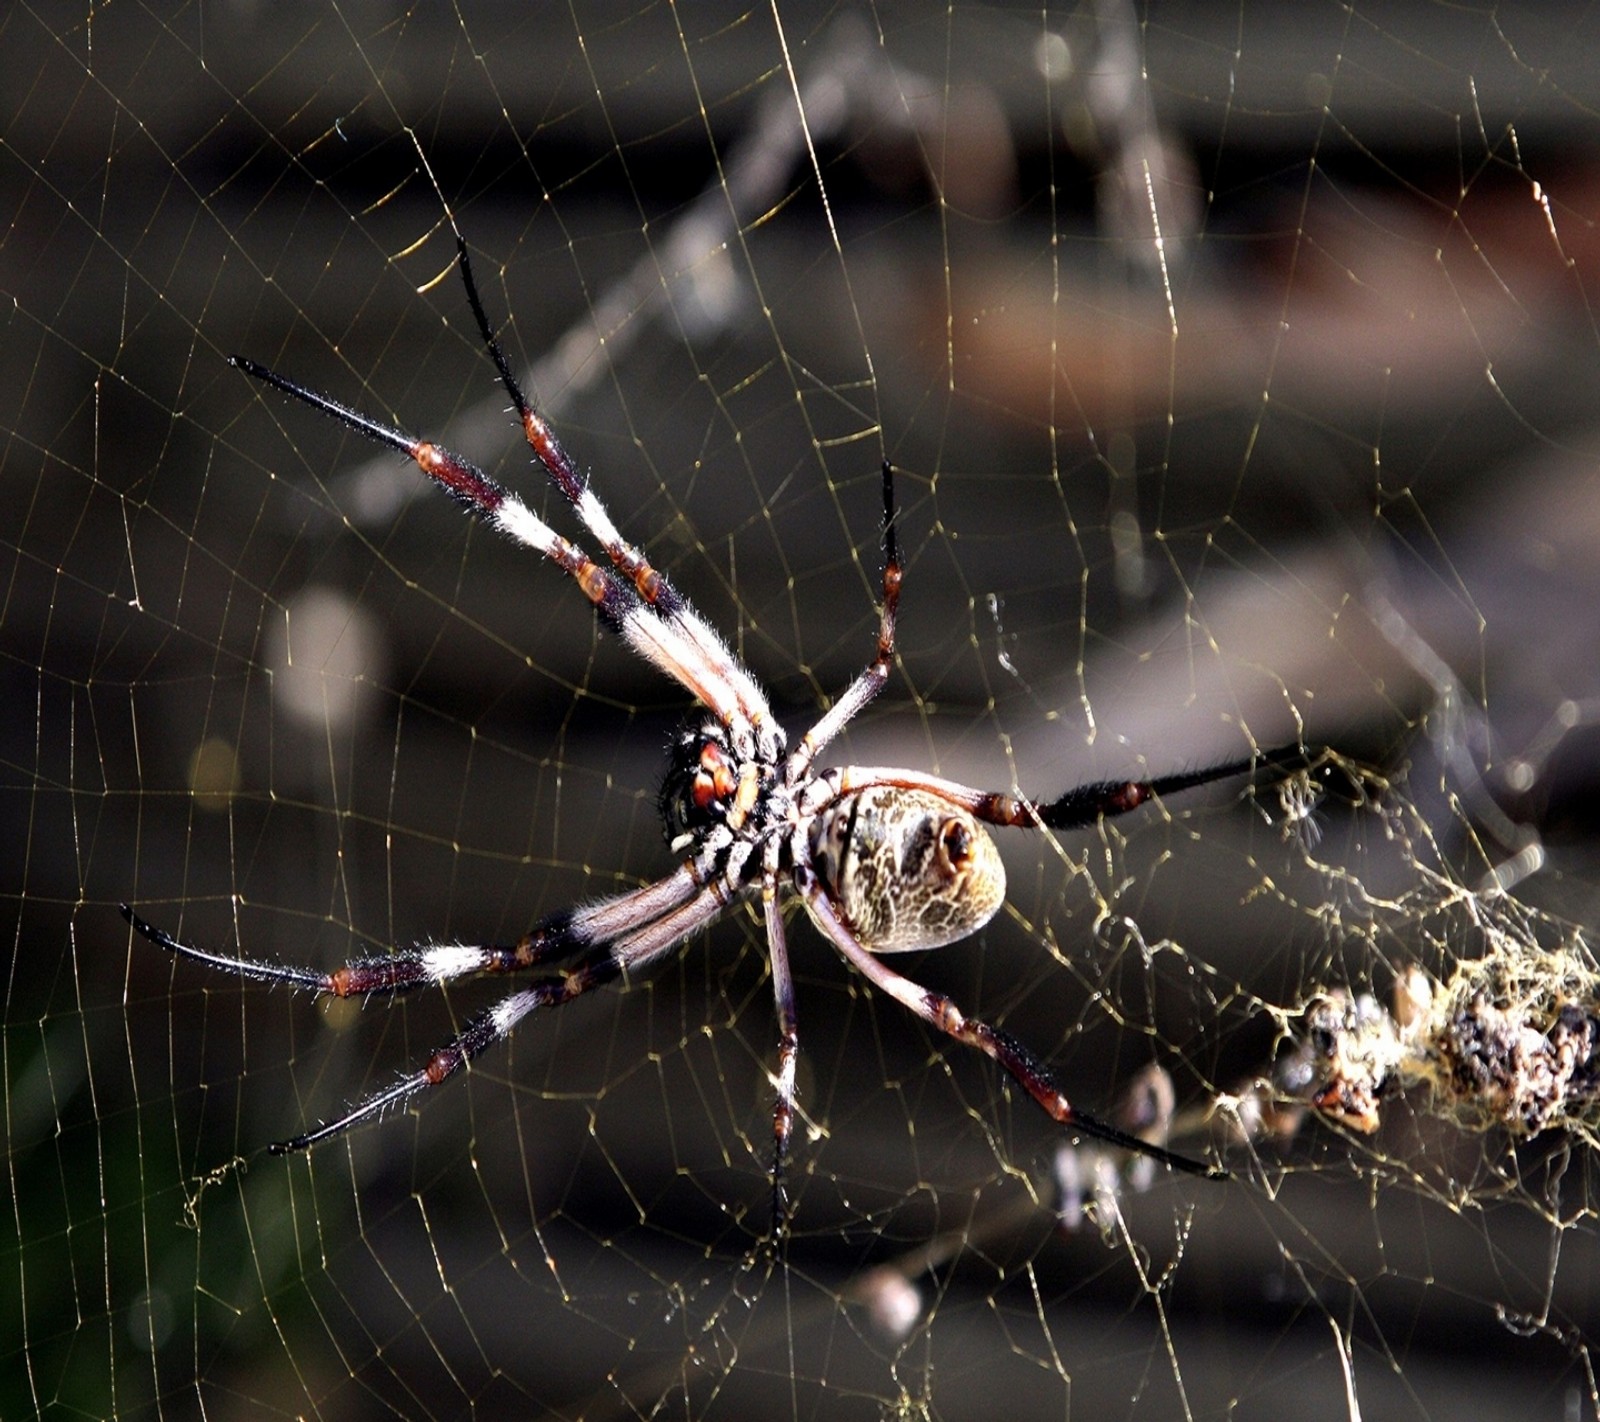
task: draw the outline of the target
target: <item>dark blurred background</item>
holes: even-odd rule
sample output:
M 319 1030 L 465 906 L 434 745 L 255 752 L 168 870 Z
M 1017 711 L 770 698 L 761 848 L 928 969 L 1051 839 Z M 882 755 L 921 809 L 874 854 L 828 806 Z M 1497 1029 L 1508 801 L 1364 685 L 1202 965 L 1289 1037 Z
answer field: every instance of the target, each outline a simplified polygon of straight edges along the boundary
M 685 698 L 608 639 L 561 577 L 471 523 L 398 461 L 228 368 L 235 351 L 468 453 L 573 532 L 531 472 L 452 270 L 454 215 L 508 352 L 621 523 L 740 650 L 797 733 L 869 658 L 878 621 L 878 464 L 895 461 L 906 572 L 896 678 L 837 753 L 1045 795 L 1077 781 L 1210 764 L 1296 741 L 1353 756 L 1393 782 L 1383 810 L 1330 777 L 1310 856 L 1264 777 L 1055 844 L 1009 837 L 1010 911 L 974 945 L 897 964 L 1028 1039 L 1093 1108 L 1154 1060 L 1191 1104 L 1268 1069 L 1281 1009 L 1335 980 L 1383 991 L 1401 960 L 1466 951 L 1439 923 L 1492 912 L 1499 888 L 1577 924 L 1593 919 L 1600 345 L 1594 315 L 1600 55 L 1587 6 L 890 7 L 233 5 L 15 8 L 0 21 L 0 479 L 1 903 L 13 912 L 3 1031 L 8 1161 L 3 1415 L 967 1415 L 1004 1392 L 1019 1415 L 1351 1416 L 1346 1368 L 1364 1417 L 1592 1415 L 1594 1197 L 1586 1145 L 1488 1139 L 1399 1120 L 1368 1142 L 1312 1126 L 1286 1145 L 1239 1148 L 1233 1185 L 1162 1182 L 1123 1201 L 1128 1233 L 1057 1229 L 1050 1184 L 1056 1134 L 993 1073 L 863 991 L 797 918 L 806 1137 L 796 1154 L 796 1234 L 780 1260 L 763 1251 L 774 1022 L 758 923 L 738 913 L 640 986 L 557 1013 L 416 1110 L 289 1162 L 262 1151 L 389 1080 L 497 991 L 479 984 L 364 1010 L 218 979 L 129 938 L 118 902 L 208 947 L 321 966 L 411 941 L 506 940 L 555 907 L 643 882 L 666 869 L 655 788 Z M 866 1307 L 907 1276 L 921 1293 L 916 1324 L 898 1335 Z

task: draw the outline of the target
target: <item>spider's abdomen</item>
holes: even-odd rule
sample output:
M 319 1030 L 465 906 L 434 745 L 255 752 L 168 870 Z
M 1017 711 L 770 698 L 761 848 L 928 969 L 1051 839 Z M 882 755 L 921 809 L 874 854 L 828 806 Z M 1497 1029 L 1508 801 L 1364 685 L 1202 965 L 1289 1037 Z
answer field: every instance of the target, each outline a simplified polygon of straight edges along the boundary
M 1005 897 L 1005 871 L 997 849 L 985 828 L 964 810 L 930 792 L 876 785 L 839 800 L 817 815 L 810 830 L 810 864 L 860 943 L 875 954 L 937 948 L 971 935 L 994 917 Z

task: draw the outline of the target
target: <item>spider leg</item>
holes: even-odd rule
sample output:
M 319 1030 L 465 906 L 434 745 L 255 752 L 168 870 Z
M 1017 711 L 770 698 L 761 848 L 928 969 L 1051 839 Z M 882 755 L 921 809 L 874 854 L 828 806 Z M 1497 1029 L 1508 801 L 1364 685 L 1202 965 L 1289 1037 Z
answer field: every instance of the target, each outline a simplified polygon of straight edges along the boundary
M 1035 1055 L 1014 1037 L 962 1012 L 948 996 L 925 988 L 890 968 L 860 944 L 834 908 L 815 873 L 806 865 L 796 869 L 796 882 L 816 920 L 845 960 L 876 986 L 918 1016 L 955 1039 L 980 1050 L 1005 1069 L 1052 1118 L 1070 1130 L 1148 1157 L 1178 1170 L 1211 1179 L 1228 1179 L 1229 1172 L 1166 1150 L 1072 1106 Z
M 730 668 L 747 683 L 750 679 L 712 631 L 694 614 L 673 618 L 654 616 L 628 586 L 544 522 L 517 496 L 468 461 L 438 445 L 415 438 L 248 359 L 234 355 L 229 362 L 264 383 L 336 419 L 366 437 L 406 455 L 456 499 L 513 540 L 545 556 L 570 575 L 596 609 L 603 623 L 646 659 L 680 683 L 716 714 L 732 725 L 745 711 L 752 722 L 765 724 L 771 737 L 780 734 L 764 701 L 746 707 Z M 721 655 L 708 655 L 706 638 L 716 639 Z
M 430 1054 L 425 1066 L 362 1100 L 339 1117 L 301 1135 L 268 1147 L 271 1154 L 285 1154 L 306 1149 L 379 1115 L 422 1090 L 442 1084 L 491 1047 L 505 1039 L 522 1019 L 537 1009 L 560 1006 L 643 967 L 721 914 L 728 898 L 719 883 L 711 883 L 686 903 L 608 944 L 597 945 L 580 965 L 550 980 L 519 990 L 473 1016 L 456 1036 Z
M 514 944 L 450 944 L 422 945 L 353 960 L 330 972 L 221 953 L 183 941 L 142 919 L 127 905 L 120 906 L 124 917 L 138 934 L 177 956 L 248 979 L 303 988 L 340 998 L 400 993 L 484 973 L 523 971 L 566 957 L 588 945 L 591 940 L 576 930 L 572 913 L 549 916 Z
M 143 920 L 128 904 L 120 906 L 123 916 L 138 934 L 173 954 L 248 979 L 299 987 L 340 998 L 402 992 L 482 974 L 526 971 L 555 962 L 615 938 L 628 929 L 655 920 L 693 897 L 699 888 L 699 873 L 692 860 L 658 882 L 581 908 L 548 916 L 512 945 L 426 944 L 350 961 L 331 972 L 226 954 L 187 943 Z
M 144 938 L 175 955 L 249 979 L 306 988 L 322 993 L 335 992 L 333 976 L 314 969 L 279 964 L 219 953 L 180 941 L 165 931 L 143 920 L 129 904 L 119 904 L 121 914 L 133 929 Z
M 986 791 L 939 777 L 897 767 L 847 767 L 835 774 L 834 795 L 844 796 L 872 786 L 885 785 L 926 791 L 964 809 L 978 819 L 998 826 L 1070 830 L 1093 824 L 1102 817 L 1111 818 L 1127 814 L 1151 800 L 1265 768 L 1292 768 L 1304 764 L 1308 756 L 1298 745 L 1291 745 L 1202 769 L 1178 772 L 1141 781 L 1125 780 L 1095 782 L 1070 789 L 1052 801 L 1039 802 L 1005 792 Z
M 875 698 L 887 680 L 894 653 L 897 613 L 902 574 L 897 534 L 892 464 L 886 459 L 882 465 L 884 567 L 881 617 L 874 658 L 807 733 L 789 758 L 788 773 L 792 782 L 803 777 L 817 754 L 839 733 L 841 729 Z
M 627 541 L 544 417 L 535 409 L 512 372 L 488 318 L 477 287 L 465 241 L 457 235 L 458 261 L 470 306 L 484 342 L 524 429 L 526 440 L 546 472 L 647 607 L 694 645 L 722 694 L 722 702 L 710 700 L 697 689 L 696 694 L 726 721 L 730 701 L 765 740 L 763 753 L 774 760 L 781 751 L 781 735 L 764 694 L 717 633 L 636 546 Z
M 1076 787 L 1047 803 L 1014 802 L 1019 807 L 1016 818 L 996 818 L 991 822 L 1067 830 L 1091 824 L 1103 816 L 1113 817 L 1125 814 L 1150 800 L 1252 772 L 1263 766 L 1284 766 L 1305 761 L 1299 745 L 1289 745 L 1218 765 L 1156 777 L 1146 781 L 1107 781 Z
M 773 1120 L 774 1148 L 772 1171 L 772 1212 L 775 1232 L 781 1234 L 786 1225 L 788 1206 L 784 1175 L 792 1134 L 795 1111 L 796 1072 L 799 1044 L 794 984 L 788 956 L 785 930 L 778 900 L 776 871 L 768 869 L 762 879 L 762 901 L 769 947 L 769 958 L 779 1030 L 779 1060 L 775 1079 L 776 1097 Z

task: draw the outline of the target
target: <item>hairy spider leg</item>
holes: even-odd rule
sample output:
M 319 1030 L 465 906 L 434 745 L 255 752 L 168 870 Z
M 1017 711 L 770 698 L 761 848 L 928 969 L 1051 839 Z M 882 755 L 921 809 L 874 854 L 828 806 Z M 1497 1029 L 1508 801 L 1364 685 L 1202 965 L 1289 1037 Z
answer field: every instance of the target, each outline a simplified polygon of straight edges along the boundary
M 659 881 L 583 907 L 548 916 L 513 944 L 427 944 L 352 960 L 330 972 L 289 964 L 278 964 L 218 952 L 187 943 L 142 919 L 128 904 L 119 906 L 125 919 L 141 936 L 177 956 L 253 980 L 287 985 L 341 998 L 401 993 L 481 975 L 522 972 L 556 963 L 656 920 L 693 897 L 703 885 L 693 860 Z
M 220 953 L 183 942 L 141 918 L 129 904 L 119 904 L 119 911 L 135 932 L 170 953 L 247 979 L 310 989 L 323 994 L 336 993 L 334 976 L 314 969 L 273 963 Z
M 806 865 L 797 866 L 795 880 L 814 917 L 843 958 L 875 986 L 928 1023 L 964 1044 L 977 1048 L 1006 1070 L 1053 1119 L 1069 1130 L 1151 1158 L 1179 1171 L 1219 1181 L 1231 1178 L 1226 1169 L 1196 1161 L 1149 1142 L 1072 1106 L 1038 1058 L 1016 1038 L 975 1018 L 965 1015 L 948 996 L 926 988 L 896 972 L 859 943 L 837 912 L 814 871 Z
M 699 643 L 682 622 L 653 616 L 628 586 L 539 518 L 519 497 L 465 459 L 436 444 L 415 438 L 246 358 L 233 355 L 229 362 L 262 382 L 338 420 L 364 436 L 408 456 L 454 498 L 515 541 L 539 553 L 568 573 L 595 607 L 604 624 L 644 658 L 676 680 L 720 716 L 737 717 L 739 696 L 720 668 L 708 667 Z
M 442 1084 L 485 1051 L 502 1041 L 526 1015 L 539 1008 L 557 1007 L 647 965 L 720 915 L 728 901 L 720 883 L 712 883 L 671 909 L 617 937 L 615 941 L 582 943 L 569 937 L 562 946 L 568 953 L 581 949 L 585 955 L 578 965 L 551 979 L 513 993 L 473 1016 L 453 1038 L 430 1054 L 425 1066 L 359 1101 L 343 1115 L 311 1131 L 268 1147 L 272 1155 L 301 1151 L 385 1112 L 419 1091 Z M 125 905 L 122 912 L 136 931 L 171 952 L 245 977 L 309 987 L 326 992 L 337 992 L 332 976 L 220 954 L 183 943 L 144 922 Z M 368 991 L 400 990 L 418 984 L 408 982 L 374 987 Z M 651 885 L 649 889 L 620 897 L 634 901 L 662 885 Z M 476 950 L 445 949 L 447 953 Z M 608 913 L 615 904 L 601 905 Z
M 882 464 L 884 570 L 882 607 L 875 656 L 866 667 L 803 738 L 787 762 L 786 775 L 790 784 L 803 780 L 818 753 L 879 694 L 887 679 L 894 654 L 899 597 L 902 583 L 902 567 L 897 533 L 893 466 L 886 458 Z
M 488 318 L 478 290 L 465 240 L 457 235 L 458 261 L 470 306 L 482 338 L 523 427 L 526 440 L 542 466 L 616 566 L 631 583 L 645 605 L 694 644 L 732 697 L 732 705 L 701 696 L 703 702 L 733 728 L 741 718 L 753 727 L 761 754 L 770 762 L 782 753 L 783 737 L 763 692 L 716 632 L 673 585 L 666 573 L 654 567 L 639 548 L 627 541 L 546 420 L 531 403 L 512 372 Z
M 1304 753 L 1298 745 L 1288 745 L 1233 761 L 1194 770 L 1171 773 L 1142 781 L 1106 781 L 1075 787 L 1046 803 L 1022 802 L 1016 819 L 994 818 L 993 823 L 1066 830 L 1094 824 L 1100 817 L 1113 817 L 1128 813 L 1155 797 L 1163 797 L 1255 771 L 1266 765 L 1304 764 Z M 989 818 L 979 810 L 973 810 L 981 818 Z
M 794 1122 L 799 1039 L 795 992 L 778 892 L 777 872 L 770 869 L 763 874 L 761 891 L 779 1033 L 778 1067 L 774 1078 L 775 1098 L 773 1121 L 774 1147 L 771 1180 L 773 1226 L 775 1234 L 782 1235 L 789 1211 L 784 1176 Z
M 772 1206 L 775 1230 L 781 1233 L 787 1218 L 787 1195 L 783 1179 L 793 1131 L 799 1040 L 795 993 L 778 893 L 782 836 L 773 836 L 765 858 L 761 888 L 779 1036 L 773 1124 Z M 882 461 L 884 569 L 883 598 L 875 656 L 872 661 L 804 737 L 783 768 L 784 783 L 793 786 L 803 781 L 816 754 L 879 693 L 886 681 L 893 656 L 896 619 L 902 571 L 897 535 L 892 463 Z
M 726 902 L 714 885 L 657 920 L 592 951 L 581 964 L 554 979 L 516 992 L 476 1014 L 454 1038 L 431 1053 L 425 1066 L 390 1087 L 370 1095 L 333 1122 L 268 1148 L 274 1155 L 303 1150 L 378 1115 L 421 1090 L 442 1084 L 482 1053 L 505 1039 L 522 1019 L 537 1008 L 558 1007 L 648 965 L 677 944 L 719 917 Z
M 847 795 L 878 785 L 929 792 L 968 811 L 977 819 L 996 826 L 1069 830 L 1087 827 L 1102 819 L 1125 815 L 1152 800 L 1259 770 L 1262 766 L 1304 763 L 1306 754 L 1294 744 L 1222 764 L 1140 780 L 1110 780 L 1073 787 L 1054 800 L 1040 803 L 1019 795 L 978 789 L 944 778 L 899 767 L 851 766 L 821 774 L 834 788 L 835 797 Z
M 735 691 L 742 712 L 762 738 L 773 724 L 766 698 L 720 637 L 637 547 L 626 541 L 544 417 L 535 409 L 512 372 L 481 300 L 465 241 L 457 235 L 458 261 L 473 316 L 534 454 L 616 566 L 629 579 L 645 604 L 666 620 L 680 626 Z M 896 529 L 893 466 L 882 461 L 884 565 L 882 610 L 875 657 L 817 724 L 810 729 L 784 769 L 785 782 L 792 785 L 802 779 L 817 753 L 878 694 L 886 682 L 893 657 L 895 627 L 902 572 Z M 770 863 L 762 873 L 762 895 L 779 1032 L 779 1061 L 775 1077 L 773 1207 L 778 1227 L 787 1214 L 783 1175 L 793 1128 L 798 1036 L 794 989 L 778 895 L 777 870 Z M 700 699 L 734 730 L 738 721 L 703 694 Z M 762 748 L 770 759 L 782 752 L 781 733 Z

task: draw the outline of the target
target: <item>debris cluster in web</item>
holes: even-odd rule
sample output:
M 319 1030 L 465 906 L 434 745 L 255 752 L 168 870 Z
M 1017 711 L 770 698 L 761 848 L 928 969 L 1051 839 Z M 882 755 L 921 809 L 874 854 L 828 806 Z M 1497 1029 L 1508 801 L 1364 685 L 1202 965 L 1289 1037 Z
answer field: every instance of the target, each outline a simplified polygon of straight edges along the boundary
M 1368 1134 L 1379 1129 L 1383 1100 L 1414 1088 L 1421 1108 L 1473 1129 L 1497 1127 L 1522 1137 L 1553 1129 L 1593 1130 L 1600 1093 L 1600 979 L 1580 938 L 1569 947 L 1549 952 L 1508 943 L 1488 957 L 1462 961 L 1442 983 L 1414 964 L 1398 975 L 1389 1007 L 1372 994 L 1336 989 L 1317 995 L 1302 1013 L 1294 1046 L 1277 1064 L 1276 1081 L 1281 1094 L 1348 1128 Z

